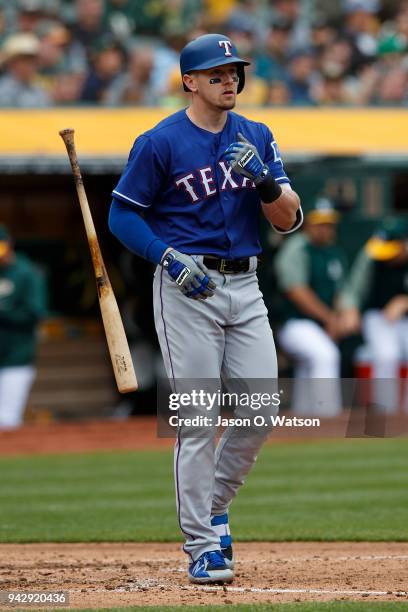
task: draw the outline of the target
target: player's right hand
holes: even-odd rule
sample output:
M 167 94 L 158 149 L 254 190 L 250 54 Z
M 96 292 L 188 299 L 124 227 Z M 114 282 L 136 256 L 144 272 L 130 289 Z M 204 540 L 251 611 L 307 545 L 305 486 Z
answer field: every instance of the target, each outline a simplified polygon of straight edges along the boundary
M 213 296 L 216 288 L 216 284 L 211 278 L 208 269 L 200 262 L 195 260 L 190 256 L 181 253 L 175 250 L 171 250 L 165 254 L 161 262 L 162 267 L 167 271 L 171 278 L 186 297 L 198 300 L 203 300 Z

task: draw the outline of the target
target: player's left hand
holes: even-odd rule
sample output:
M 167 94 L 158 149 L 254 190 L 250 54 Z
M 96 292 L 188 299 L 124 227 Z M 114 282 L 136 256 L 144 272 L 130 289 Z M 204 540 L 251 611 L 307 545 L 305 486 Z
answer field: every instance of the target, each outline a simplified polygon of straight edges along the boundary
M 263 181 L 269 172 L 267 165 L 262 161 L 256 147 L 251 143 L 238 131 L 238 141 L 230 144 L 225 153 L 227 161 L 235 172 L 254 181 L 255 185 Z

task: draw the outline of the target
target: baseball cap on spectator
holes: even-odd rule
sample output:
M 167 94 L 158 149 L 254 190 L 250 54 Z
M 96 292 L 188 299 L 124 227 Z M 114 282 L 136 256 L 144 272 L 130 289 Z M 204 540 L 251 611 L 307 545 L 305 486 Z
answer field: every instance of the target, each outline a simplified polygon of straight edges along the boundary
M 7 230 L 5 226 L 1 225 L 0 226 L 0 257 L 3 257 L 8 251 L 10 247 L 10 237 Z
M 308 223 L 313 225 L 327 223 L 337 223 L 340 216 L 331 200 L 325 197 L 319 197 L 314 203 L 312 207 L 307 211 L 305 215 L 305 219 Z
M 393 35 L 384 38 L 379 42 L 377 50 L 378 55 L 383 55 L 404 53 L 407 49 L 407 45 L 404 37 L 393 34 Z
M 345 12 L 348 14 L 359 12 L 364 12 L 372 14 L 376 14 L 380 9 L 380 4 L 379 0 L 345 0 Z
M 34 35 L 30 33 L 19 33 L 11 36 L 5 40 L 2 49 L 1 58 L 4 63 L 18 56 L 31 56 L 33 57 L 38 55 L 40 48 L 39 39 Z
M 371 258 L 378 261 L 388 261 L 398 256 L 404 251 L 406 243 L 408 239 L 408 224 L 406 220 L 393 217 L 385 220 L 379 228 L 368 241 L 365 246 L 365 252 Z

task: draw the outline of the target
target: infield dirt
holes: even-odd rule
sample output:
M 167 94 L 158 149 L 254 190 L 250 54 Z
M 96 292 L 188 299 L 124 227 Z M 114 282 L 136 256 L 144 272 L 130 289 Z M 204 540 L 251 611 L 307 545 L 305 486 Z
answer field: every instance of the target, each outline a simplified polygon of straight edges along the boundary
M 70 592 L 70 608 L 92 608 L 146 605 L 210 604 L 215 605 L 244 602 L 267 602 L 343 600 L 374 601 L 407 601 L 408 569 L 408 543 L 251 543 L 236 545 L 236 578 L 230 587 L 219 587 L 209 591 L 200 586 L 189 584 L 186 575 L 186 561 L 178 544 L 103 543 L 99 544 L 5 544 L 0 546 L 1 564 L 1 590 L 44 591 L 66 590 Z

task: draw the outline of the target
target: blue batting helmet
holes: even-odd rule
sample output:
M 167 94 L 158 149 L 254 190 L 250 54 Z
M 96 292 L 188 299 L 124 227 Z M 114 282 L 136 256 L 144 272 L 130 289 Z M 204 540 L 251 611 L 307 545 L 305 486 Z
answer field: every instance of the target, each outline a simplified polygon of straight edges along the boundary
M 220 34 L 207 34 L 197 38 L 186 45 L 181 52 L 180 59 L 180 64 L 181 76 L 192 71 L 199 70 L 203 70 L 227 64 L 236 64 L 239 78 L 237 93 L 240 93 L 244 87 L 245 79 L 244 66 L 249 65 L 250 63 L 238 57 L 237 49 L 229 38 Z M 190 91 L 184 83 L 183 82 L 184 91 Z

